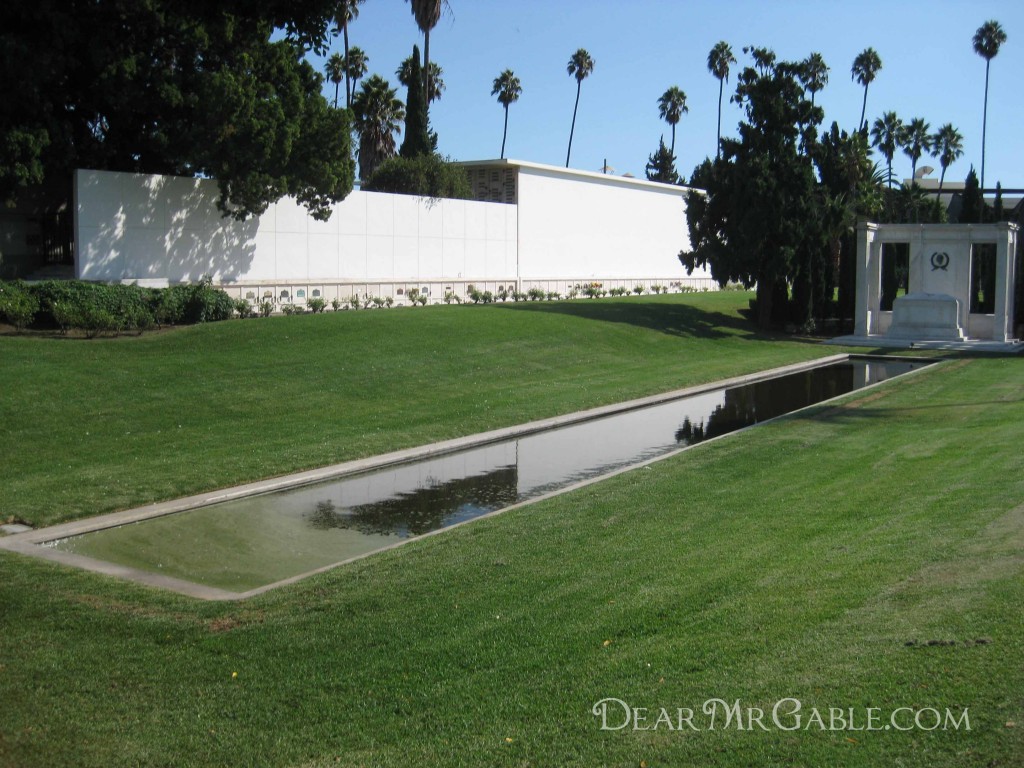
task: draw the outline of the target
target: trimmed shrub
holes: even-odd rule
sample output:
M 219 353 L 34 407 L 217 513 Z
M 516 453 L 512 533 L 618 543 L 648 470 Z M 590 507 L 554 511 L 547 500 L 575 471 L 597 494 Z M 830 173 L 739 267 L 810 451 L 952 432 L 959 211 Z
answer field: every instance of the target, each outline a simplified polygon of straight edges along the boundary
M 0 316 L 20 331 L 34 322 L 39 309 L 39 300 L 31 291 L 29 286 L 20 281 L 0 283 Z
M 308 300 L 307 304 L 312 313 L 322 313 L 325 311 L 327 304 L 325 299 L 319 297 L 315 297 Z
M 362 183 L 363 191 L 384 192 L 398 194 L 417 195 L 431 198 L 472 199 L 472 192 L 466 171 L 461 167 L 447 161 L 436 154 L 413 157 L 394 157 L 385 161 Z
M 156 319 L 162 323 L 179 324 L 193 324 L 231 319 L 235 311 L 235 302 L 227 293 L 212 286 L 210 280 L 207 278 L 195 284 L 173 286 L 163 291 L 161 297 Z
M 84 309 L 79 316 L 79 321 L 86 337 L 92 339 L 102 333 L 112 332 L 116 333 L 121 330 L 122 324 L 112 313 L 101 307 L 91 306 Z

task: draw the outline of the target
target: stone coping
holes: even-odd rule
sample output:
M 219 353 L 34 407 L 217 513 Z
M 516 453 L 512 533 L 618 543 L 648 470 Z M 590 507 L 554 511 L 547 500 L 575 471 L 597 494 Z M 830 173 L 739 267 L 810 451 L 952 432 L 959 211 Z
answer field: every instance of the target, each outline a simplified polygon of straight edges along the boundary
M 963 340 L 941 339 L 922 339 L 898 338 L 881 335 L 860 336 L 856 335 L 847 335 L 830 339 L 824 343 L 852 347 L 864 347 L 894 349 L 930 350 L 944 352 L 978 352 L 1004 354 L 1020 354 L 1024 349 L 1024 343 L 1018 340 L 1004 342 L 967 338 Z
M 47 547 L 47 543 L 82 534 L 199 508 L 225 501 L 299 487 L 452 453 L 466 449 L 638 409 L 719 389 L 742 385 L 869 355 L 842 353 L 768 370 L 522 424 L 245 484 L 201 494 L 0 537 L 0 549 L 112 576 L 206 600 L 239 600 L 254 596 L 387 550 L 556 496 L 671 457 L 696 446 L 685 446 L 658 456 L 459 523 L 402 540 L 393 544 L 247 591 L 235 592 Z M 733 435 L 775 419 L 771 419 L 698 443 L 702 445 Z M 901 360 L 896 356 L 880 356 L 879 360 Z M 860 392 L 885 383 L 883 381 L 856 391 Z M 923 362 L 922 358 L 906 358 L 911 362 Z M 804 408 L 783 415 L 788 417 Z

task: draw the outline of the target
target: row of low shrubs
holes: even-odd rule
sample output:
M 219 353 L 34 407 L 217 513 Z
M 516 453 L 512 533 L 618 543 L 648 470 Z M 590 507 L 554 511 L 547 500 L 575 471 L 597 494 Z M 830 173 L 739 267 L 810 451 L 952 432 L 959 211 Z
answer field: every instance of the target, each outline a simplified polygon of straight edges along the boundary
M 20 281 L 0 282 L 0 319 L 20 330 L 30 327 L 59 329 L 62 334 L 74 329 L 82 331 L 89 338 L 105 333 L 140 332 L 164 325 L 183 325 L 224 320 L 232 317 L 236 310 L 236 302 L 223 291 L 213 287 L 208 279 L 195 284 L 175 286 L 164 289 L 143 288 L 136 285 L 114 285 L 73 281 L 45 281 L 31 284 Z
M 497 292 L 481 291 L 470 285 L 467 290 L 467 299 L 475 303 L 487 303 L 511 301 L 551 301 L 563 299 L 562 293 L 557 292 L 546 292 L 540 288 L 534 287 L 524 292 L 512 290 L 502 287 Z M 602 283 L 590 283 L 588 284 L 577 284 L 568 290 L 563 298 L 574 299 L 584 296 L 588 298 L 600 298 L 606 296 L 625 296 L 631 292 L 639 296 L 649 290 L 655 294 L 670 293 L 670 287 L 654 284 L 647 288 L 639 284 L 630 289 L 620 286 L 604 290 Z M 672 287 L 679 293 L 695 292 L 695 288 L 675 283 Z M 444 297 L 445 303 L 461 303 L 461 298 L 449 291 Z

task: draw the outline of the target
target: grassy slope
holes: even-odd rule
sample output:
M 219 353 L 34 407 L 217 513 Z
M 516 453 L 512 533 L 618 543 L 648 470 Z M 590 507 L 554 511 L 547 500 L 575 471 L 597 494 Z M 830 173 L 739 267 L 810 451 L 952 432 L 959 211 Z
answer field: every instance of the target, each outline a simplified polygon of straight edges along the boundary
M 241 604 L 205 604 L 7 555 L 0 558 L 0 701 L 4 702 L 0 744 L 1 765 L 623 765 L 801 765 L 1010 766 L 1024 762 L 1024 636 L 1020 606 L 1024 601 L 1024 483 L 1020 437 L 1024 411 L 1024 368 L 1019 360 L 976 360 L 944 366 L 846 399 L 845 404 L 766 425 L 586 489 L 403 547 Z M 589 708 L 606 695 L 649 707 L 698 706 L 712 696 L 767 707 L 782 697 L 797 697 L 807 707 L 969 707 L 972 732 L 600 732 Z M 955 639 L 954 646 L 905 646 L 905 642 Z
M 0 521 L 12 515 L 38 525 L 115 510 L 563 413 L 829 354 L 835 349 L 756 336 L 738 314 L 748 294 L 713 293 L 612 300 L 355 312 L 213 324 L 142 337 L 87 341 L 0 337 L 0 467 Z

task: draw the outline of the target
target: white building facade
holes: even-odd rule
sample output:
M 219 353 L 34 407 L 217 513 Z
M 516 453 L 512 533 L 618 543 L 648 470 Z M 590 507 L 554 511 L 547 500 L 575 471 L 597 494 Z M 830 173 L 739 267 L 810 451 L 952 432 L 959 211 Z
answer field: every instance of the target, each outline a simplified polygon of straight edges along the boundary
M 207 277 L 236 297 L 298 304 L 315 297 L 344 300 L 351 296 L 390 296 L 400 303 L 413 287 L 437 303 L 449 292 L 464 298 L 472 285 L 481 291 L 540 289 L 565 295 L 575 286 L 598 283 L 605 289 L 641 285 L 701 289 L 718 287 L 706 272 L 687 275 L 677 255 L 689 246 L 683 187 L 515 161 L 465 163 L 479 200 L 454 200 L 354 191 L 334 208 L 328 221 L 317 221 L 290 197 L 272 204 L 263 215 L 241 222 L 222 217 L 215 204 L 220 191 L 214 180 L 79 170 L 75 180 L 75 274 L 78 279 L 159 286 L 194 281 Z

